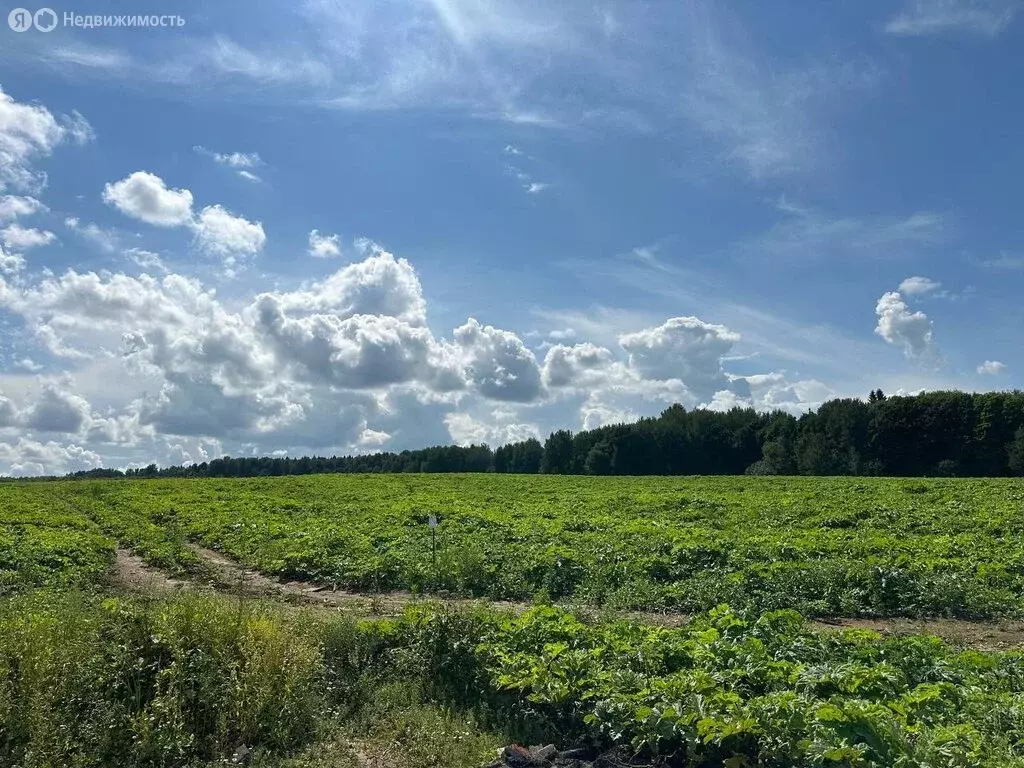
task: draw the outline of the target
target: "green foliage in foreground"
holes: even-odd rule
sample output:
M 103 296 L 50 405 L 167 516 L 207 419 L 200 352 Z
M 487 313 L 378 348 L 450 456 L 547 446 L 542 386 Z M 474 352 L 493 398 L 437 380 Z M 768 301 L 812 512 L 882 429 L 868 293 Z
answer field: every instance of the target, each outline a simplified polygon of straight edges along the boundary
M 929 766 L 1024 765 L 1024 656 L 956 651 L 934 638 L 880 638 L 872 633 L 815 634 L 806 629 L 800 615 L 783 610 L 745 621 L 723 605 L 683 629 L 666 629 L 623 623 L 588 627 L 572 616 L 548 608 L 505 622 L 476 649 L 490 686 L 518 694 L 508 705 L 523 721 L 604 744 L 629 744 L 641 753 L 671 756 L 670 765 L 789 766 Z
M 286 748 L 301 742 L 319 707 L 318 680 L 322 665 L 317 642 L 305 640 L 300 627 L 286 627 L 279 618 L 246 611 L 233 616 L 228 606 L 186 600 L 148 609 L 112 601 L 77 606 L 71 601 L 45 601 L 41 598 L 14 602 L 4 610 L 0 662 L 0 764 L 26 766 L 73 765 L 183 765 L 196 756 L 215 754 L 255 736 L 271 748 Z
M 476 734 L 477 722 L 490 723 L 506 737 L 608 748 L 618 746 L 666 766 L 1024 766 L 1024 657 L 1017 653 L 960 652 L 933 638 L 882 638 L 870 633 L 814 634 L 791 611 L 748 620 L 722 607 L 682 629 L 667 629 L 627 623 L 585 623 L 569 613 L 542 607 L 516 618 L 493 612 L 450 613 L 420 608 L 397 620 L 354 621 L 338 616 L 214 598 L 189 597 L 155 602 L 34 593 L 0 603 L 0 766 L 186 766 L 225 757 L 243 740 L 268 759 L 305 750 L 293 765 L 319 765 L 309 744 L 339 727 L 387 718 L 390 741 L 400 743 L 426 724 L 466 723 L 462 759 L 493 747 L 493 738 Z M 445 744 L 412 738 L 409 749 L 420 745 L 422 765 L 445 765 Z M 431 699 L 453 714 L 425 718 L 419 704 Z
M 109 532 L 161 565 L 189 567 L 194 554 L 182 542 L 189 539 L 218 548 L 266 573 L 314 580 L 354 590 L 446 591 L 466 596 L 527 600 L 537 596 L 628 609 L 707 610 L 722 602 L 765 610 L 792 608 L 808 615 L 951 615 L 974 617 L 1022 614 L 1024 604 L 1024 481 L 1008 479 L 955 480 L 746 477 L 635 478 L 475 475 L 346 475 L 251 479 L 73 482 L 34 485 L 86 512 Z M 439 516 L 437 567 L 433 565 L 426 519 L 433 512 Z

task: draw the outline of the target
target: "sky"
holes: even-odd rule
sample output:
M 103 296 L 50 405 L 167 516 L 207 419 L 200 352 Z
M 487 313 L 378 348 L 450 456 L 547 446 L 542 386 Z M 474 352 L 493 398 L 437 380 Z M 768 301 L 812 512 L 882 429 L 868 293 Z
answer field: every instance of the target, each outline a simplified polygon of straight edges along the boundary
M 1024 218 L 1022 214 L 1024 26 L 1020 3 L 1006 0 L 925 0 L 805 2 L 535 2 L 531 0 L 409 0 L 162 4 L 141 0 L 130 14 L 163 16 L 173 24 L 138 26 L 114 3 L 54 7 L 56 28 L 13 30 L 16 7 L 0 9 L 0 154 L 0 475 L 202 462 L 223 455 L 326 455 L 523 439 L 655 415 L 670 405 L 804 412 L 833 397 L 943 389 L 1000 390 L 1024 387 Z

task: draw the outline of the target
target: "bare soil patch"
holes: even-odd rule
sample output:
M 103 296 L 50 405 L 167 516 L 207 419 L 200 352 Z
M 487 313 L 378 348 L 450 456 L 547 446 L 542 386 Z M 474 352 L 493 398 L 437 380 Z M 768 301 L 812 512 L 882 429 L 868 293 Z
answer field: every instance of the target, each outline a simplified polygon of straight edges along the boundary
M 191 588 L 192 582 L 171 577 L 163 571 L 146 564 L 142 558 L 128 550 L 119 548 L 116 552 L 115 563 L 111 576 L 111 580 L 114 585 L 131 591 L 150 590 L 163 592 L 174 591 Z

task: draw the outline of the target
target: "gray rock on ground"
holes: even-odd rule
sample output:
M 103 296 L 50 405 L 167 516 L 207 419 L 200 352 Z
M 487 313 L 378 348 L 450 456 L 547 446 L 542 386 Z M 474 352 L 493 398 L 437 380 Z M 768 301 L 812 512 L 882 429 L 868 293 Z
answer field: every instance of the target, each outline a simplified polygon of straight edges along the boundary
M 586 752 L 585 750 L 572 750 L 560 751 L 552 744 L 541 746 L 524 747 L 516 744 L 512 744 L 499 750 L 497 759 L 488 764 L 485 768 L 593 768 L 593 764 L 582 759 Z

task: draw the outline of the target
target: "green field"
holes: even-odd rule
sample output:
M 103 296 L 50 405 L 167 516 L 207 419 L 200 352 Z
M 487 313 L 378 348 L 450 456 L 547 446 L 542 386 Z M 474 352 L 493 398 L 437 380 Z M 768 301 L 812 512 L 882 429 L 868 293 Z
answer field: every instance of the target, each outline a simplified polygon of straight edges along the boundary
M 57 515 L 87 516 L 108 533 L 160 565 L 187 567 L 194 556 L 184 543 L 187 539 L 214 547 L 269 574 L 312 580 L 358 591 L 438 591 L 496 599 L 529 600 L 538 596 L 625 609 L 706 610 L 720 603 L 766 610 L 791 607 L 809 615 L 921 615 L 979 617 L 1022 614 L 1024 604 L 1024 482 L 1017 480 L 786 478 L 632 478 L 478 475 L 347 475 L 244 479 L 79 482 L 36 486 L 0 485 L 0 508 L 16 507 L 25 492 L 34 506 L 47 502 Z M 426 523 L 428 513 L 438 515 L 436 566 Z
M 885 637 L 863 630 L 821 632 L 804 622 L 803 615 L 1019 616 L 1024 610 L 1024 485 L 1021 481 L 785 478 L 631 478 L 474 475 L 338 475 L 229 480 L 104 481 L 0 484 L 0 766 L 221 766 L 241 742 L 257 749 L 253 765 L 280 768 L 360 768 L 363 754 L 384 754 L 393 768 L 469 768 L 485 763 L 499 744 L 515 741 L 614 750 L 621 764 L 702 767 L 785 766 L 1024 766 L 1024 653 L 971 650 L 926 637 Z M 334 610 L 231 595 L 123 593 L 107 579 L 117 547 L 139 553 L 153 566 L 186 579 L 203 568 L 195 544 L 218 549 L 267 573 L 367 591 L 397 590 L 521 600 L 520 615 L 419 602 L 397 618 L 351 617 Z M 545 605 L 552 602 L 620 609 L 661 609 L 691 613 L 692 621 L 674 628 Z M 426 521 L 431 513 L 439 518 L 435 562 Z
M 22 484 L 0 484 L 0 595 L 22 588 L 36 586 L 85 586 L 95 582 L 107 571 L 113 559 L 116 542 L 104 534 L 93 520 L 62 500 L 62 495 L 53 484 L 26 483 Z

